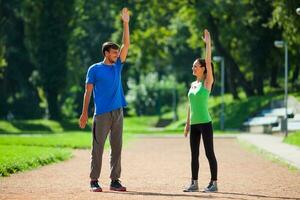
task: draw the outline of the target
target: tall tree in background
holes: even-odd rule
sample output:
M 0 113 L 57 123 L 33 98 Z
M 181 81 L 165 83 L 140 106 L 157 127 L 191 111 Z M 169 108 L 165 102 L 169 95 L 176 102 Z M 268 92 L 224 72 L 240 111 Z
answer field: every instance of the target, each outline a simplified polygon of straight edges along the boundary
M 100 62 L 103 58 L 101 48 L 103 43 L 111 39 L 111 35 L 115 31 L 114 26 L 116 17 L 119 17 L 119 9 L 117 9 L 117 3 L 114 3 L 107 1 L 74 0 L 74 11 L 70 23 L 71 31 L 68 43 L 67 64 L 68 73 L 67 75 L 68 79 L 67 86 L 69 90 L 64 91 L 61 101 L 63 114 L 69 117 L 76 117 L 81 112 L 82 100 L 82 95 L 84 91 L 84 87 L 85 77 L 88 67 L 97 62 Z M 115 41 L 116 43 L 121 42 L 121 36 L 118 41 Z M 92 112 L 92 108 L 88 110 Z
M 1 95 L 0 99 L 1 103 L 1 109 L 0 114 L 6 116 L 9 112 L 11 116 L 28 118 L 33 117 L 41 117 L 41 111 L 39 108 L 39 101 L 38 96 L 33 84 L 29 80 L 34 69 L 34 66 L 30 60 L 29 53 L 25 45 L 25 24 L 23 16 L 23 9 L 24 3 L 16 0 L 2 0 L 0 4 L 0 11 L 1 15 L 0 36 L 1 34 L 0 43 L 0 91 Z
M 274 47 L 274 42 L 281 33 L 277 28 L 272 29 L 267 25 L 272 15 L 272 1 L 269 0 L 265 1 L 255 0 L 251 0 L 247 6 L 247 11 L 245 14 L 248 19 L 245 24 L 246 28 L 246 32 L 244 34 L 244 44 L 248 46 L 247 55 L 247 60 L 249 64 L 249 68 L 253 75 L 252 84 L 257 96 L 258 95 L 264 95 L 264 80 L 272 74 L 272 70 L 275 70 L 274 74 L 277 78 L 276 70 L 279 66 L 279 62 L 272 62 L 271 65 L 267 65 L 268 58 L 272 57 L 272 53 L 276 50 Z
M 58 102 L 60 95 L 65 89 L 67 81 L 66 77 L 67 73 L 66 62 L 68 46 L 68 40 L 70 33 L 69 23 L 71 18 L 71 14 L 73 10 L 73 0 L 59 1 L 61 0 L 53 0 L 51 1 L 45 0 L 39 1 L 28 1 L 27 8 L 27 25 L 28 47 L 30 50 L 34 63 L 38 69 L 39 74 L 42 87 L 45 92 L 49 110 L 50 118 L 53 119 L 58 119 L 62 116 Z
M 158 81 L 172 75 L 177 83 L 185 82 L 186 86 L 193 78 L 190 68 L 194 59 L 200 56 L 202 47 L 201 39 L 203 28 L 208 28 L 212 34 L 213 44 L 213 54 L 223 56 L 225 60 L 226 72 L 226 92 L 230 92 L 238 100 L 241 90 L 248 96 L 264 94 L 264 89 L 267 85 L 266 78 L 270 79 L 270 86 L 282 89 L 280 82 L 283 76 L 283 50 L 273 47 L 274 40 L 283 40 L 288 41 L 289 45 L 290 82 L 295 90 L 300 88 L 299 76 L 300 66 L 296 59 L 300 57 L 300 16 L 296 14 L 295 10 L 300 4 L 299 0 L 264 0 L 223 1 L 217 0 L 210 1 L 198 0 L 155 0 L 151 1 L 129 0 L 120 1 L 80 0 L 53 1 L 45 0 L 36 1 L 30 0 L 0 0 L 0 116 L 5 118 L 9 112 L 17 117 L 32 118 L 38 118 L 42 116 L 42 110 L 48 107 L 51 119 L 58 119 L 61 115 L 73 118 L 77 116 L 80 111 L 86 71 L 89 66 L 102 60 L 101 49 L 102 43 L 109 40 L 119 43 L 122 37 L 119 12 L 122 7 L 128 7 L 132 12 L 130 28 L 132 43 L 126 65 L 123 71 L 123 81 L 126 94 L 129 89 L 126 84 L 130 77 L 139 85 L 143 85 L 145 75 L 154 73 L 158 75 Z M 216 76 L 220 75 L 219 65 L 215 65 Z M 216 89 L 220 86 L 216 81 Z
M 273 3 L 273 7 L 272 18 L 270 21 L 270 25 L 273 29 L 277 26 L 282 29 L 283 33 L 281 38 L 279 37 L 276 39 L 281 40 L 288 42 L 289 54 L 290 52 L 289 61 L 290 70 L 288 71 L 292 72 L 292 76 L 291 81 L 293 86 L 292 88 L 296 91 L 300 89 L 300 83 L 299 79 L 300 67 L 299 61 L 300 55 L 300 16 L 296 12 L 296 8 L 300 8 L 300 1 L 296 0 L 289 0 L 283 1 L 279 0 L 275 0 Z M 282 65 L 283 67 L 283 60 Z

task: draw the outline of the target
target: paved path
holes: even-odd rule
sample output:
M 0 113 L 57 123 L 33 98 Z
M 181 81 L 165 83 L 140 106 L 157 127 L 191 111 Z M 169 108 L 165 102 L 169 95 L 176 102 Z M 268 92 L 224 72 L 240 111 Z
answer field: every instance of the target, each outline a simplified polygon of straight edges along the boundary
M 262 134 L 240 134 L 238 135 L 237 136 L 239 140 L 245 141 L 259 148 L 272 154 L 282 161 L 284 161 L 290 165 L 299 169 L 300 169 L 300 149 L 299 147 L 283 143 L 283 136 L 278 136 Z
M 183 193 L 182 190 L 186 184 L 190 182 L 190 154 L 189 150 L 188 139 L 177 137 L 158 137 L 154 138 L 142 137 L 133 140 L 124 148 L 122 160 L 122 183 L 127 186 L 129 192 L 121 193 L 110 192 L 108 189 L 109 181 L 108 151 L 105 152 L 104 161 L 103 172 L 100 179 L 104 190 L 104 193 L 90 193 L 88 186 L 89 162 L 90 154 L 89 150 L 74 150 L 74 158 L 67 161 L 50 165 L 34 170 L 22 173 L 15 174 L 9 177 L 0 179 L 0 199 L 104 199 L 147 199 L 151 200 L 158 199 L 188 199 L 188 200 L 199 199 L 300 199 L 300 172 L 288 170 L 288 168 L 279 164 L 267 160 L 261 156 L 249 151 L 241 146 L 235 138 L 215 138 L 215 149 L 219 167 L 219 193 L 208 194 L 199 192 L 193 193 Z M 206 186 L 210 177 L 208 163 L 205 157 L 202 144 L 201 143 L 200 156 L 200 167 L 199 184 L 201 188 Z

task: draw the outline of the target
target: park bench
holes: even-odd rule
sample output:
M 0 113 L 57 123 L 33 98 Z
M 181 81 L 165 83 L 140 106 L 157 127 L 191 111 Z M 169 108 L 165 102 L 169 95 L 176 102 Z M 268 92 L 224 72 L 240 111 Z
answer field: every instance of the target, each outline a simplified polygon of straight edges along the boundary
M 246 131 L 253 132 L 258 132 L 269 133 L 283 131 L 284 129 L 285 119 L 284 121 L 285 113 L 285 109 L 286 108 L 282 107 L 281 108 L 267 109 L 263 110 L 257 117 L 254 117 L 249 119 L 245 122 L 243 124 L 246 129 Z M 300 128 L 300 116 L 294 114 L 294 110 L 292 108 L 288 108 L 287 112 L 289 120 L 288 119 L 288 124 L 289 130 L 299 130 Z
M 246 129 L 246 131 L 251 132 L 256 132 L 271 133 L 273 127 L 279 126 L 279 117 L 275 116 L 261 116 L 259 117 L 255 117 L 248 119 L 245 123 L 244 121 L 243 125 Z

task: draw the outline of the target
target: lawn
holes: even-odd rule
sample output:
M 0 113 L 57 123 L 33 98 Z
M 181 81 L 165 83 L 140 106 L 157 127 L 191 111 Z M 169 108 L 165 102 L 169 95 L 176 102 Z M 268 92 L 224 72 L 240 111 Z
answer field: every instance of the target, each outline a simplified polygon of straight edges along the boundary
M 80 131 L 78 124 L 78 119 L 74 119 L 61 121 L 60 122 L 52 120 L 42 119 L 33 119 L 31 120 L 13 120 L 9 122 L 4 120 L 0 120 L 0 133 L 3 134 L 11 134 L 9 133 L 16 134 L 45 134 L 61 132 L 66 131 Z M 89 120 L 89 123 L 87 124 L 87 128 L 91 128 L 91 121 L 93 120 Z
M 27 135 L 29 134 L 13 135 L 0 135 L 0 176 L 8 176 L 8 175 L 16 172 L 34 168 L 55 162 L 60 161 L 67 159 L 71 157 L 71 148 L 76 149 L 78 148 L 83 149 L 91 149 L 91 132 L 68 132 L 66 133 L 44 134 L 39 135 L 37 134 Z M 131 135 L 129 134 L 123 134 L 124 147 L 126 145 Z M 109 148 L 109 140 L 107 137 L 105 148 Z
M 91 138 L 92 134 L 89 132 L 68 132 L 66 133 L 45 134 L 37 135 L 38 134 L 30 135 L 0 135 L 0 145 L 17 145 L 32 146 L 55 147 L 61 147 L 77 149 L 89 149 L 91 146 L 91 142 L 92 142 Z M 130 136 L 130 134 L 124 134 L 123 139 L 125 143 L 127 142 Z M 109 145 L 108 138 L 107 140 L 106 147 Z M 1 158 L 3 156 L 1 155 L 0 155 Z
M 71 149 L 62 148 L 44 147 L 31 146 L 9 145 L 0 145 L 0 176 L 8 176 L 9 174 L 34 168 L 49 164 L 50 163 L 61 161 L 67 159 L 71 157 Z
M 287 138 L 284 139 L 284 142 L 288 144 L 296 145 L 296 146 L 300 147 L 300 131 L 297 132 L 293 133 L 290 133 Z

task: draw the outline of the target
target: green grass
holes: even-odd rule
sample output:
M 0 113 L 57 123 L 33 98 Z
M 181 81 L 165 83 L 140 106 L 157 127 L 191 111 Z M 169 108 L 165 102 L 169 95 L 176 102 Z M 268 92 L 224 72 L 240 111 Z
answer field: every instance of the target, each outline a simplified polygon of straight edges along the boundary
M 156 116 L 142 116 L 140 117 L 125 117 L 124 120 L 124 131 L 126 132 L 133 133 L 137 133 L 150 132 L 154 130 L 152 129 L 156 127 L 155 126 L 158 120 L 158 117 Z
M 92 134 L 89 132 L 81 133 L 83 132 L 70 132 L 68 133 L 45 134 L 39 135 L 35 134 L 31 135 L 0 135 L 0 176 L 6 176 L 13 173 L 30 169 L 45 165 L 50 163 L 64 160 L 71 157 L 71 148 L 87 149 L 91 148 Z M 126 145 L 131 137 L 131 134 L 123 134 L 123 144 Z M 109 140 L 107 137 L 105 148 L 109 148 Z
M 71 157 L 71 152 L 69 149 L 65 149 L 46 147 L 27 146 L 9 145 L 0 145 L 0 176 L 7 176 L 13 173 L 30 169 L 45 165 L 51 163 L 61 161 L 67 159 Z
M 54 134 L 50 134 L 36 135 L 38 134 L 30 135 L 0 135 L 0 144 L 3 145 L 19 145 L 34 146 L 55 147 L 59 147 L 80 148 L 89 148 L 91 145 L 91 134 L 89 133 L 81 133 L 71 132 L 73 133 L 69 133 L 59 134 L 61 133 Z
M 288 94 L 294 96 L 299 102 L 300 100 L 300 92 L 293 92 L 290 94 Z
M 0 120 L 0 133 L 3 134 L 11 134 L 9 133 L 16 134 L 45 134 L 61 132 L 66 131 L 80 131 L 78 124 L 78 119 L 58 121 L 43 119 L 35 119 L 33 120 L 14 120 L 9 122 L 4 120 Z M 88 125 L 87 123 L 87 128 L 91 128 L 91 124 L 92 120 L 90 119 Z
M 92 135 L 90 132 L 81 133 L 83 132 L 72 132 L 68 133 L 46 134 L 40 135 L 36 135 L 38 134 L 32 135 L 0 135 L 0 145 L 19 145 L 32 146 L 55 147 L 64 147 L 78 149 L 88 149 L 91 147 L 92 137 L 91 139 Z M 128 134 L 124 134 L 123 137 L 124 142 L 126 143 L 130 137 L 130 135 Z M 108 137 L 107 139 L 106 148 L 109 144 L 108 143 Z
M 287 138 L 284 139 L 284 142 L 288 144 L 296 145 L 296 146 L 300 147 L 300 131 L 297 132 L 293 133 L 290 133 Z
M 10 122 L 2 120 L 0 120 L 0 132 L 11 133 L 19 133 L 22 131 L 16 127 Z

